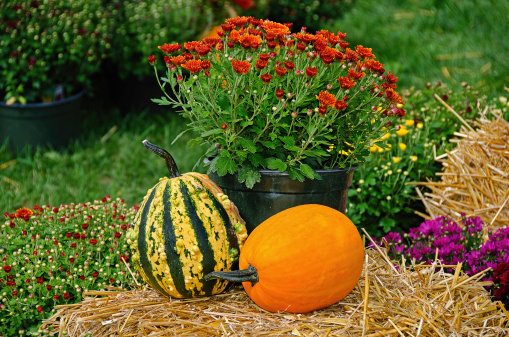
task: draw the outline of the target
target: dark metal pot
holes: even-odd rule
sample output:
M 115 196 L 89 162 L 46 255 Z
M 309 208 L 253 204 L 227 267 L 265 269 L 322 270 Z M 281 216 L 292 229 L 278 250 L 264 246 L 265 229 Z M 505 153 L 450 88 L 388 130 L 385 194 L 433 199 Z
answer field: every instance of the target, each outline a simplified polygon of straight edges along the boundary
M 71 139 L 75 138 L 80 134 L 83 116 L 80 106 L 85 92 L 83 91 L 75 95 L 56 102 L 42 103 L 14 104 L 10 105 L 0 102 L 0 144 L 4 143 L 6 139 L 9 139 L 9 149 L 15 153 L 20 150 L 26 145 L 34 147 L 38 145 L 42 146 L 47 145 L 57 148 L 65 147 Z
M 243 184 L 239 183 L 236 175 L 228 175 L 221 177 L 213 172 L 209 176 L 223 191 L 238 208 L 241 216 L 245 220 L 248 233 L 252 232 L 257 226 L 270 217 L 286 209 L 303 204 L 319 204 L 331 207 L 344 213 L 346 208 L 347 196 L 348 189 L 351 185 L 354 171 L 359 165 L 350 168 L 336 169 L 316 170 L 323 180 L 311 180 L 307 179 L 303 182 L 290 179 L 288 173 L 282 173 L 276 170 L 260 170 L 261 180 L 250 189 Z

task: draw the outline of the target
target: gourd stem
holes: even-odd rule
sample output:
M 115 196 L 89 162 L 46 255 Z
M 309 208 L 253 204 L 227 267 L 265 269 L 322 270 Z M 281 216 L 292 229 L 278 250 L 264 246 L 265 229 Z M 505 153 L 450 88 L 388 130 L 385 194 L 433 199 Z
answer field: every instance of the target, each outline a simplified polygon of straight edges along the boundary
M 233 282 L 251 282 L 251 286 L 254 286 L 259 280 L 257 269 L 250 264 L 249 264 L 248 268 L 242 270 L 230 271 L 218 271 L 212 272 L 204 276 L 205 280 L 213 278 L 221 279 Z
M 145 147 L 156 154 L 164 159 L 170 175 L 169 178 L 173 178 L 181 176 L 178 170 L 178 168 L 173 158 L 167 151 L 162 148 L 151 143 L 147 140 L 146 139 L 142 141 L 142 142 Z

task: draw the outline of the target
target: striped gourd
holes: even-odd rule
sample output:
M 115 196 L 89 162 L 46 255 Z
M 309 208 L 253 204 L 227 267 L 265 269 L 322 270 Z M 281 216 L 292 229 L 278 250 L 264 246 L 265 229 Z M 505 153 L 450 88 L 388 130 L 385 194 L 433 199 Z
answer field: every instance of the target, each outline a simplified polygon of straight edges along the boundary
M 207 296 L 222 292 L 226 287 L 228 282 L 220 281 L 205 281 L 203 276 L 213 271 L 225 271 L 230 270 L 239 257 L 241 247 L 247 236 L 247 232 L 235 206 L 206 175 L 192 172 L 181 175 L 169 153 L 145 140 L 143 144 L 149 149 L 165 159 L 171 176 L 161 178 L 157 184 L 148 191 L 136 215 L 132 228 L 127 234 L 128 242 L 133 251 L 132 261 L 146 282 L 159 292 L 165 295 L 181 298 Z

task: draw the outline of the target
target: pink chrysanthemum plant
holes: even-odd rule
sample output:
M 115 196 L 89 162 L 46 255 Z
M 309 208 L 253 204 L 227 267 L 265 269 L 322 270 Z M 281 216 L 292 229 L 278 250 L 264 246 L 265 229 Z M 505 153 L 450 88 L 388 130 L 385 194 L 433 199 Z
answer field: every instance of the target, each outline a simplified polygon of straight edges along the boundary
M 259 169 L 275 169 L 288 173 L 292 179 L 319 178 L 316 169 L 340 168 L 350 167 L 364 161 L 369 154 L 369 149 L 387 130 L 397 124 L 397 118 L 405 115 L 403 98 L 396 91 L 397 78 L 380 63 L 370 49 L 360 46 L 352 47 L 345 41 L 345 33 L 332 33 L 324 30 L 311 34 L 304 31 L 290 34 L 291 24 L 283 24 L 246 17 L 227 19 L 217 35 L 181 45 L 176 43 L 159 46 L 160 50 L 166 54 L 163 59 L 167 67 L 166 76 L 158 78 L 155 55 L 148 57 L 149 63 L 154 66 L 164 97 L 152 101 L 164 105 L 170 105 L 182 111 L 182 115 L 189 120 L 189 127 L 199 135 L 191 143 L 198 144 L 206 143 L 210 146 L 205 156 L 213 157 L 209 170 L 221 175 L 239 173 L 239 180 L 251 186 L 260 179 Z

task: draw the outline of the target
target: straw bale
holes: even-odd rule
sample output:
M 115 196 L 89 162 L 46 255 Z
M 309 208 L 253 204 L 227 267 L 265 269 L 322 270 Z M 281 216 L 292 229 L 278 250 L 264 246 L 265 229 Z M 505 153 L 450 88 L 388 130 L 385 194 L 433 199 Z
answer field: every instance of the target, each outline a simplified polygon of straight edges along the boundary
M 240 285 L 233 286 L 225 293 L 206 298 L 186 299 L 176 299 L 164 297 L 146 286 L 127 291 L 115 289 L 85 293 L 86 298 L 80 303 L 74 305 L 58 306 L 56 314 L 44 322 L 42 328 L 54 327 L 52 334 L 75 336 L 172 336 L 360 336 L 364 337 L 399 336 L 431 337 L 442 336 L 509 336 L 509 315 L 501 303 L 491 301 L 490 295 L 484 287 L 488 283 L 480 281 L 486 271 L 473 276 L 464 275 L 461 271 L 461 265 L 451 266 L 454 270 L 453 274 L 445 272 L 439 261 L 427 266 L 415 265 L 411 268 L 404 268 L 398 263 L 391 261 L 382 249 L 367 249 L 363 273 L 355 289 L 340 302 L 327 308 L 306 314 L 272 313 L 263 310 L 249 298 Z
M 459 138 L 450 141 L 457 144 L 453 150 L 435 158 L 435 160 L 441 162 L 443 166 L 442 172 L 435 174 L 440 177 L 439 181 L 418 182 L 409 184 L 425 186 L 431 191 L 424 194 L 416 188 L 419 196 L 426 208 L 427 214 L 417 213 L 427 219 L 446 215 L 457 221 L 461 220 L 461 213 L 465 213 L 467 217 L 478 216 L 487 224 L 487 228 L 497 229 L 509 225 L 509 123 L 501 116 L 489 111 L 496 118 L 487 119 L 488 107 L 481 112 L 476 120 L 471 122 L 472 126 L 461 118 L 455 111 L 438 97 L 437 97 L 463 124 L 458 132 L 453 133 Z

